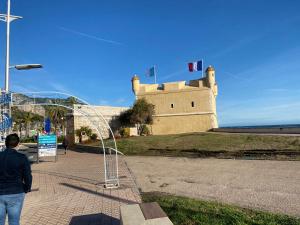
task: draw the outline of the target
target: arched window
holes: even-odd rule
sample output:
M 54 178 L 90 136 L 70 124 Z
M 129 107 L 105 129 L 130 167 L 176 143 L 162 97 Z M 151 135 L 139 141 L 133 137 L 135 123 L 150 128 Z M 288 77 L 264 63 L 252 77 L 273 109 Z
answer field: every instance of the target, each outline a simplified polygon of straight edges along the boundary
M 172 102 L 171 107 L 172 108 L 174 108 L 174 104 Z
M 192 108 L 193 107 L 195 106 L 194 101 L 191 102 L 191 103 Z

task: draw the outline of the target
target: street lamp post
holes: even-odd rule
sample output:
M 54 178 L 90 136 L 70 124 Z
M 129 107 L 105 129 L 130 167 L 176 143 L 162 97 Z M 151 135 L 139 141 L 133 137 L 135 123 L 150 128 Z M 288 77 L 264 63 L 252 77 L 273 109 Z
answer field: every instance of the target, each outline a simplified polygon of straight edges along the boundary
M 6 42 L 6 57 L 5 76 L 5 85 L 4 89 L 7 94 L 9 90 L 9 70 L 10 48 L 10 23 L 15 20 L 23 18 L 19 16 L 15 16 L 10 14 L 11 8 L 11 1 L 9 0 L 7 0 L 7 14 L 0 14 L 0 20 L 3 21 L 7 23 Z
M 5 73 L 5 77 L 4 94 L 6 95 L 10 95 L 9 92 L 9 73 L 11 68 L 14 68 L 18 70 L 27 70 L 31 69 L 42 68 L 42 64 L 27 64 L 10 66 L 10 23 L 15 20 L 23 18 L 21 16 L 17 16 L 11 15 L 11 0 L 7 0 L 7 14 L 0 14 L 0 21 L 2 21 L 6 22 L 6 26 L 7 30 L 6 35 L 6 56 Z M 3 115 L 6 111 L 11 118 L 11 102 L 6 103 L 6 102 L 1 104 L 1 110 L 2 122 L 3 120 Z M 4 132 L 4 136 L 6 136 L 6 129 Z
M 9 89 L 9 72 L 10 54 L 10 24 L 11 20 L 10 13 L 10 0 L 7 0 L 7 22 L 6 20 L 7 26 L 7 31 L 6 48 L 6 59 L 5 76 L 5 88 L 4 88 L 6 93 L 8 93 Z
M 5 84 L 4 89 L 7 94 L 9 91 L 9 77 L 10 69 L 13 68 L 17 69 L 18 70 L 27 70 L 31 69 L 42 68 L 42 65 L 40 64 L 26 64 L 20 65 L 10 66 L 10 23 L 15 20 L 19 19 L 23 19 L 22 18 L 21 16 L 15 16 L 10 14 L 11 8 L 11 1 L 9 0 L 7 0 L 7 14 L 0 14 L 0 21 L 3 21 L 7 23 L 6 41 L 6 56 L 5 75 Z

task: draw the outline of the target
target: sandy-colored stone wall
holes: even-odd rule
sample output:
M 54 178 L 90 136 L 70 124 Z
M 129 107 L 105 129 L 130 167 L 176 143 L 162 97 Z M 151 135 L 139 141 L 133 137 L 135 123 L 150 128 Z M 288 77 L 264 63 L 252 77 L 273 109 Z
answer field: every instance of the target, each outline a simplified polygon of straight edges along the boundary
M 165 91 L 160 93 L 158 92 L 138 95 L 138 98 L 144 98 L 150 103 L 155 105 L 155 115 L 166 114 L 190 113 L 207 112 L 213 112 L 212 106 L 212 102 L 210 100 L 210 88 L 204 88 L 200 89 L 196 88 L 191 90 L 171 91 Z
M 128 107 L 122 107 L 100 106 L 95 106 L 79 105 L 75 104 L 74 107 L 74 111 L 72 115 L 70 115 L 70 120 L 67 128 L 69 136 L 69 140 L 78 143 L 79 139 L 74 132 L 84 126 L 87 126 L 92 129 L 92 132 L 98 135 L 99 139 L 101 135 L 103 139 L 111 137 L 111 134 L 108 126 L 110 126 L 113 131 L 120 127 L 118 119 L 120 113 L 128 109 Z
M 155 106 L 155 112 L 153 124 L 150 128 L 153 135 L 174 134 L 178 133 L 199 132 L 207 131 L 218 127 L 216 112 L 216 103 L 215 96 L 212 89 L 207 87 L 192 87 L 188 86 L 185 88 L 180 87 L 179 89 L 173 88 L 177 86 L 172 84 L 169 91 L 144 92 L 140 92 L 136 95 L 138 99 L 145 98 L 147 101 Z M 182 82 L 180 84 L 182 87 Z
M 196 132 L 203 132 L 212 129 L 213 119 L 214 121 L 214 115 L 212 114 L 195 114 L 193 115 L 163 116 L 154 117 L 154 122 L 150 127 L 151 132 L 156 135 L 173 134 L 183 133 Z

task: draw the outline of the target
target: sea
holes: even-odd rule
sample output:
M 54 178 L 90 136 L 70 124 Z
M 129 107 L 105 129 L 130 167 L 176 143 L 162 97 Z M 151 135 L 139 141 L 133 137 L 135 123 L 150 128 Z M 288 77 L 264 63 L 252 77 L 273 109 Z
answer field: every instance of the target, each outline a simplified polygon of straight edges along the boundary
M 246 128 L 250 129 L 265 128 L 300 128 L 300 124 L 284 124 L 282 125 L 261 125 L 245 126 L 223 126 L 219 128 Z

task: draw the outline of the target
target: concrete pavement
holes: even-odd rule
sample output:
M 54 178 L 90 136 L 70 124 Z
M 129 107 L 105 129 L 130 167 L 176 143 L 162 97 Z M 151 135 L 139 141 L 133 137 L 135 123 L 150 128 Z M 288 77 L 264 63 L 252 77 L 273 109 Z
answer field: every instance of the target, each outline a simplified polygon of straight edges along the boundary
M 33 177 L 33 191 L 27 194 L 25 201 L 21 219 L 21 223 L 25 225 L 94 225 L 98 224 L 113 225 L 119 225 L 119 209 L 120 205 L 132 203 L 140 203 L 141 199 L 137 189 L 129 171 L 122 157 L 120 157 L 120 181 L 121 187 L 118 189 L 103 189 L 104 178 L 103 169 L 103 156 L 98 154 L 81 153 L 68 151 L 67 155 L 60 154 L 56 163 L 49 158 L 47 162 L 32 165 Z

